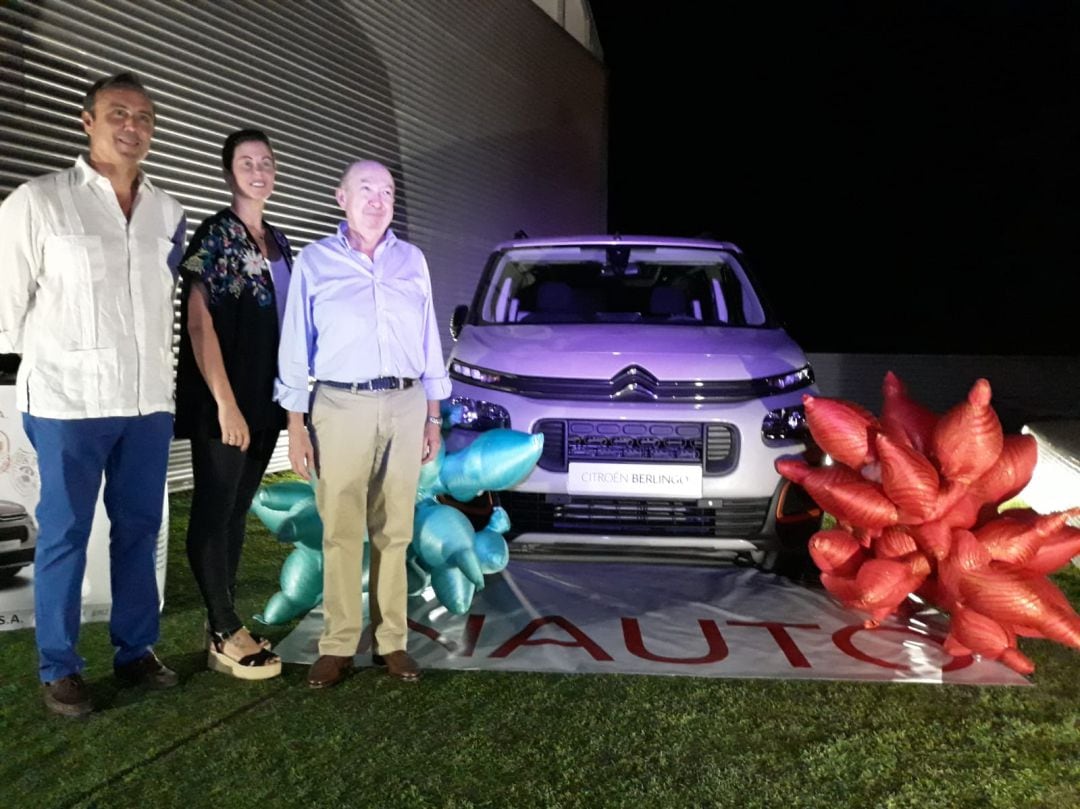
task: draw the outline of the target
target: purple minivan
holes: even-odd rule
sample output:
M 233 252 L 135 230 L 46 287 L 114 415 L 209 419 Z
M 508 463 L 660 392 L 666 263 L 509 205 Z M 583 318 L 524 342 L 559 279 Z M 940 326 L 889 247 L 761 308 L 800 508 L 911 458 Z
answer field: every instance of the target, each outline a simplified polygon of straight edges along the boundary
M 456 307 L 451 324 L 454 425 L 447 440 L 449 450 L 465 444 L 480 431 L 503 426 L 545 436 L 543 455 L 531 475 L 515 489 L 497 494 L 511 519 L 514 552 L 623 552 L 748 560 L 765 568 L 778 564 L 790 549 L 805 560 L 805 540 L 820 514 L 802 491 L 785 483 L 773 466 L 777 458 L 802 456 L 808 439 L 801 404 L 804 393 L 816 393 L 812 370 L 801 348 L 788 336 L 754 284 L 739 248 L 728 242 L 636 236 L 585 236 L 518 240 L 498 245 L 487 262 L 471 305 Z M 798 526 L 794 549 L 784 531 L 787 525 Z

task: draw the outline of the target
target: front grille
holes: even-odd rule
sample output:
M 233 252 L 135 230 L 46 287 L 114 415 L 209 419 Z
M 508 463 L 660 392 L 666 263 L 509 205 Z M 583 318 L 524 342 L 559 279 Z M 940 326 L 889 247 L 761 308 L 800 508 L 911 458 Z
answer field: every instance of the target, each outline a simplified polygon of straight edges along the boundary
M 534 431 L 545 435 L 544 450 L 538 465 L 547 471 L 565 472 L 570 462 L 658 463 L 704 465 L 705 474 L 722 474 L 733 469 L 737 461 L 737 432 L 733 426 L 725 424 L 703 424 L 690 422 L 660 422 L 545 419 L 535 424 Z
M 595 534 L 599 533 L 657 536 L 733 537 L 751 537 L 761 532 L 768 513 L 771 498 L 736 498 L 713 501 L 712 507 L 699 506 L 696 501 L 659 500 L 551 495 L 511 491 L 499 492 L 500 503 L 508 512 L 511 520 L 510 539 L 526 532 Z
M 18 540 L 24 543 L 29 537 L 29 530 L 26 524 L 0 524 L 0 541 Z
M 537 464 L 541 468 L 550 471 L 566 471 L 567 467 L 566 454 L 566 423 L 562 420 L 546 420 L 538 423 L 534 428 L 533 433 L 542 433 L 544 437 L 543 452 Z
M 735 467 L 738 456 L 738 433 L 733 426 L 725 424 L 707 424 L 706 428 L 705 451 L 705 464 L 704 471 L 705 475 L 714 474 L 719 475 L 730 471 Z
M 604 461 L 662 461 L 666 463 L 700 463 L 702 458 L 702 426 L 696 423 L 661 423 L 571 420 L 566 422 L 567 442 L 567 461 L 591 460 Z

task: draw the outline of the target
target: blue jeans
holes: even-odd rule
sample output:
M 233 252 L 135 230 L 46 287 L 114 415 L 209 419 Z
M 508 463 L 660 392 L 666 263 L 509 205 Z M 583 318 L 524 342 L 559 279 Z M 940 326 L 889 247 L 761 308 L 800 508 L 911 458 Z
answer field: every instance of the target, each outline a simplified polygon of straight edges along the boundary
M 41 682 L 50 682 L 81 671 L 86 663 L 76 652 L 81 620 L 81 588 L 92 521 L 103 474 L 105 478 L 104 502 L 110 522 L 110 574 L 112 597 L 110 636 L 115 649 L 114 665 L 121 666 L 141 658 L 159 638 L 159 597 L 156 579 L 156 545 L 161 523 L 165 483 L 173 418 L 168 412 L 142 416 L 74 419 L 52 419 L 23 414 L 24 429 L 37 454 L 42 493 L 36 512 L 39 531 L 34 566 L 35 620 Z

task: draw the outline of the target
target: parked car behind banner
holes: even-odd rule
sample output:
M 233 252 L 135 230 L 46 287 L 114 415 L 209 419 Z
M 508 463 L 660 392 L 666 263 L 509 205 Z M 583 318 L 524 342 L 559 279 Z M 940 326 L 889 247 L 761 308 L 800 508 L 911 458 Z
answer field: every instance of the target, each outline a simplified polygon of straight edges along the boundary
M 22 415 L 16 408 L 14 383 L 18 360 L 17 355 L 0 355 L 0 630 L 27 628 L 34 626 L 34 564 L 37 530 L 34 514 L 40 495 L 40 484 L 36 454 L 22 428 Z M 81 619 L 83 623 L 108 620 L 111 610 L 109 547 L 109 522 L 99 493 L 87 551 L 86 569 L 81 587 L 82 599 Z M 166 497 L 157 546 L 157 581 L 160 594 L 164 592 L 168 530 L 168 502 Z
M 23 505 L 7 500 L 0 500 L 0 582 L 5 582 L 33 563 L 37 533 L 35 524 Z

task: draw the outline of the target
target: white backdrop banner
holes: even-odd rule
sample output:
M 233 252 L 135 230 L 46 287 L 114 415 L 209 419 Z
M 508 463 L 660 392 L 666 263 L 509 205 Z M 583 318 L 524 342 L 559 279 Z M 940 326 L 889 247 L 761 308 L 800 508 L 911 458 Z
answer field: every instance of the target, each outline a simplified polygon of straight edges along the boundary
M 942 647 L 947 625 L 939 613 L 918 614 L 866 630 L 862 616 L 837 605 L 826 592 L 750 568 L 602 562 L 535 561 L 515 557 L 501 574 L 490 577 L 466 616 L 452 615 L 429 594 L 411 599 L 409 651 L 423 667 L 437 669 L 647 674 L 729 678 L 811 679 L 995 685 L 1029 685 L 1028 680 L 996 662 L 948 655 Z M 323 622 L 320 609 L 310 612 L 276 649 L 287 663 L 313 663 Z M 370 665 L 370 631 L 361 641 L 356 665 Z
M 22 414 L 16 409 L 13 385 L 0 385 L 0 499 L 22 505 L 36 526 L 35 511 L 38 503 L 40 489 L 36 455 L 22 428 Z M 109 524 L 100 490 L 88 548 L 87 564 L 82 587 L 82 622 L 107 621 L 111 611 L 109 549 Z M 34 567 L 32 561 L 22 567 L 0 567 L 0 630 L 27 628 L 34 626 Z M 168 534 L 168 501 L 164 491 L 165 502 L 163 519 L 157 547 L 157 577 L 159 593 L 164 593 Z M 0 539 L 0 564 L 5 565 L 19 547 L 17 541 Z

